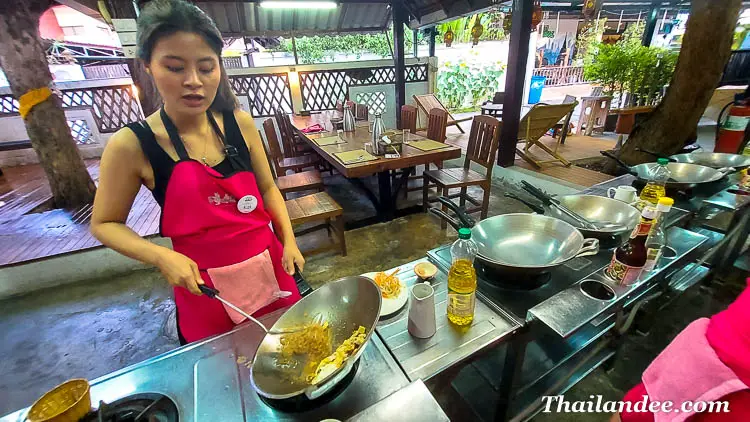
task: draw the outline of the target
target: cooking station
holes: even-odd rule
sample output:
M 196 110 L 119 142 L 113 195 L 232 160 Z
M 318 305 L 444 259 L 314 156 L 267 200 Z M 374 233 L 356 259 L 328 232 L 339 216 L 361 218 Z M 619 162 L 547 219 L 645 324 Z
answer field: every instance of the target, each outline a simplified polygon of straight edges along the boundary
M 633 286 L 618 286 L 602 272 L 610 260 L 614 249 L 601 249 L 594 255 L 574 258 L 546 272 L 529 276 L 527 288 L 519 290 L 518 275 L 508 275 L 477 263 L 478 288 L 474 322 L 468 327 L 457 329 L 446 319 L 447 275 L 451 262 L 450 244 L 431 250 L 425 258 L 400 266 L 399 276 L 409 288 L 420 281 L 413 271 L 415 265 L 428 260 L 438 266 L 438 274 L 428 281 L 434 289 L 438 332 L 428 339 L 416 339 L 406 330 L 410 303 L 389 318 L 381 318 L 356 366 L 331 393 L 293 410 L 258 395 L 251 384 L 249 364 L 265 334 L 256 326 L 245 324 L 226 334 L 185 346 L 93 381 L 91 389 L 92 403 L 105 412 L 143 413 L 150 421 L 230 421 L 283 420 L 318 421 L 328 418 L 359 421 L 380 420 L 449 420 L 438 402 L 449 390 L 452 400 L 460 400 L 469 418 L 481 420 L 528 420 L 541 410 L 541 396 L 562 394 L 598 367 L 612 364 L 625 333 L 649 330 L 649 321 L 660 304 L 705 279 L 717 257 L 740 254 L 744 242 L 731 242 L 733 237 L 747 238 L 750 200 L 737 192 L 736 180 L 731 177 L 675 198 L 677 203 L 668 216 L 667 247 L 655 270 L 642 276 Z M 605 196 L 608 188 L 633 183 L 633 176 L 623 176 L 581 192 Z M 700 218 L 726 211 L 732 215 L 728 228 L 715 229 Z M 25 420 L 25 409 L 0 419 L 17 422 Z M 279 311 L 262 319 L 269 326 L 284 313 Z M 89 420 L 109 420 L 93 414 Z

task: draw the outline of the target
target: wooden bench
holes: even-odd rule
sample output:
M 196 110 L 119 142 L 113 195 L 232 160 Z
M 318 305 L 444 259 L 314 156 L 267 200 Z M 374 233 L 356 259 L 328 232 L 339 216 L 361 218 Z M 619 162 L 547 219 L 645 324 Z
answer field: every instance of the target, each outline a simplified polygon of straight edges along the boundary
M 291 222 L 293 226 L 298 226 L 309 223 L 323 222 L 322 223 L 295 232 L 295 235 L 300 236 L 325 228 L 328 232 L 329 236 L 335 231 L 339 241 L 339 248 L 343 256 L 347 255 L 343 214 L 343 210 L 326 191 L 293 199 L 285 202 Z

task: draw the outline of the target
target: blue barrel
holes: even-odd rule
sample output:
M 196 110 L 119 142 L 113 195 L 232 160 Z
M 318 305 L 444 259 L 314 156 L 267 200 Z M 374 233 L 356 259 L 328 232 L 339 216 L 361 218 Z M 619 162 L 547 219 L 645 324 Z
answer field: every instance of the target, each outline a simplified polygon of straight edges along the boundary
M 543 89 L 544 85 L 545 85 L 546 77 L 542 76 L 532 76 L 530 86 L 528 104 L 535 104 L 540 102 Z

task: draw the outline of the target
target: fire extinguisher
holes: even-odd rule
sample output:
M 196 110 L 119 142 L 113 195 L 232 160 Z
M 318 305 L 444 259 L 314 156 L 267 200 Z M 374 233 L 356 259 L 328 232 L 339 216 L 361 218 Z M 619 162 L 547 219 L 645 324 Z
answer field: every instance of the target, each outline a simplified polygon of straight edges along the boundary
M 714 152 L 729 153 L 735 154 L 742 153 L 741 149 L 745 135 L 745 131 L 750 121 L 750 101 L 746 98 L 744 94 L 738 94 L 733 102 L 724 107 L 719 118 L 720 126 L 718 129 Z M 722 116 L 728 107 L 727 117 L 722 121 Z

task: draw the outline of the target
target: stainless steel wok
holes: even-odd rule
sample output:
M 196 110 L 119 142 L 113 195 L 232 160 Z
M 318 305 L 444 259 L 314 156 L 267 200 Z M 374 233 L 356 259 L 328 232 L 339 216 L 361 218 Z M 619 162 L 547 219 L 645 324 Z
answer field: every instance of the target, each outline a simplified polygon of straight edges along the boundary
M 293 328 L 310 322 L 316 314 L 320 313 L 331 329 L 334 350 L 353 334 L 360 325 L 366 328 L 366 341 L 369 340 L 379 316 L 382 298 L 380 291 L 376 284 L 368 278 L 359 276 L 343 278 L 326 284 L 304 297 L 285 312 L 270 330 L 280 330 Z M 287 399 L 304 394 L 309 399 L 318 398 L 331 389 L 347 375 L 366 347 L 366 342 L 335 371 L 316 384 L 311 385 L 303 381 L 292 381 L 290 375 L 295 369 L 282 367 L 276 362 L 280 351 L 280 336 L 269 334 L 264 337 L 256 352 L 251 372 L 251 382 L 255 390 L 262 396 L 273 399 Z
M 700 152 L 692 152 L 694 153 L 679 154 L 669 157 L 673 162 L 681 163 L 696 164 L 717 169 L 731 168 L 735 170 L 741 170 L 750 167 L 750 157 L 744 155 L 724 153 Z
M 671 179 L 666 183 L 666 187 L 679 190 L 692 188 L 699 184 L 715 182 L 726 176 L 730 169 L 719 170 L 701 165 L 685 163 L 675 163 L 671 162 L 667 165 L 671 173 Z M 650 179 L 651 170 L 659 165 L 656 163 L 645 163 L 630 167 L 614 155 L 606 151 L 600 152 L 606 156 L 613 159 L 630 173 L 637 177 L 642 182 L 647 183 Z
M 605 223 L 621 225 L 620 227 L 610 228 L 603 227 L 596 230 L 583 227 L 575 220 L 555 207 L 534 203 L 512 193 L 506 193 L 505 196 L 513 198 L 522 202 L 537 213 L 546 215 L 566 221 L 578 229 L 585 238 L 597 238 L 603 247 L 610 247 L 619 246 L 627 240 L 639 221 L 640 215 L 639 211 L 634 207 L 621 201 L 605 197 L 592 195 L 568 195 L 556 197 L 560 204 L 593 223 Z
M 455 228 L 470 227 L 472 231 L 472 238 L 478 247 L 478 260 L 489 267 L 508 273 L 530 275 L 543 273 L 578 256 L 595 255 L 598 251 L 599 243 L 597 239 L 584 239 L 583 235 L 573 226 L 561 220 L 541 215 L 518 213 L 494 216 L 477 223 L 461 208 L 446 198 L 441 197 L 440 201 L 453 210 L 459 218 L 460 222 L 438 209 L 430 209 L 430 212 L 445 219 Z

